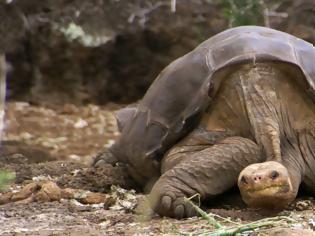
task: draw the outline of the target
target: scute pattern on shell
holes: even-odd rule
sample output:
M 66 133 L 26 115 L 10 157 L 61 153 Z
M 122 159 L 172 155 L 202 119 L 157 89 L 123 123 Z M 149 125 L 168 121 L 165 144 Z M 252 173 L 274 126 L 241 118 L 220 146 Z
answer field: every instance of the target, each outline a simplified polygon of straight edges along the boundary
M 286 33 L 265 27 L 253 26 L 243 26 L 230 29 L 218 34 L 204 42 L 197 48 L 203 48 L 207 50 L 206 59 L 209 69 L 213 71 L 213 73 L 227 66 L 238 63 L 251 62 L 255 63 L 261 61 L 276 61 L 288 63 L 295 65 L 301 69 L 305 76 L 314 96 L 315 86 L 315 68 L 313 63 L 315 59 L 315 49 L 313 45 L 303 40 Z
M 289 73 L 296 73 L 298 81 L 304 84 L 315 102 L 315 68 L 313 64 L 315 60 L 315 48 L 311 44 L 286 33 L 268 28 L 255 26 L 243 26 L 224 31 L 202 43 L 194 50 L 173 62 L 161 72 L 138 105 L 134 114 L 130 121 L 126 123 L 119 139 L 111 149 L 115 156 L 121 161 L 129 164 L 130 172 L 138 182 L 144 184 L 148 178 L 159 176 L 160 172 L 159 160 L 166 150 L 176 143 L 179 139 L 183 137 L 197 125 L 196 118 L 211 102 L 211 93 L 209 97 L 209 89 L 214 87 L 213 94 L 219 86 L 221 79 L 225 74 L 233 71 L 235 65 L 245 63 L 253 63 L 267 61 L 276 63 L 289 69 Z

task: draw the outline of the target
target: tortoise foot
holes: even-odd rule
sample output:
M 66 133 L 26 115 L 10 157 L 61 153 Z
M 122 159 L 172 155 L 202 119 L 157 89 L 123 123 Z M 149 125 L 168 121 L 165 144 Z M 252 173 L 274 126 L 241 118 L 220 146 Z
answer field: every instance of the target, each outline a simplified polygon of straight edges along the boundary
M 149 196 L 149 200 L 152 208 L 155 212 L 161 216 L 173 217 L 179 219 L 190 217 L 198 215 L 191 203 L 188 202 L 186 197 L 190 197 L 185 194 L 185 193 L 178 189 L 170 185 L 157 182 L 154 186 Z

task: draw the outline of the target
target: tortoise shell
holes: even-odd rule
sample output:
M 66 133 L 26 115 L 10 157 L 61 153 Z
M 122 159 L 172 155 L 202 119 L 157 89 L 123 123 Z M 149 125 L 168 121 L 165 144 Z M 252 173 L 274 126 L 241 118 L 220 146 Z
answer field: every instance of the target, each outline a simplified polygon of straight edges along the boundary
M 167 149 L 195 127 L 199 120 L 200 115 L 209 104 L 225 74 L 233 72 L 236 64 L 253 63 L 271 61 L 277 66 L 281 66 L 289 73 L 296 73 L 296 78 L 305 85 L 305 89 L 315 99 L 315 48 L 309 43 L 286 33 L 269 28 L 254 26 L 242 26 L 224 31 L 212 37 L 201 44 L 191 52 L 174 61 L 161 72 L 144 96 L 124 126 L 120 138 L 112 148 L 113 153 L 122 161 L 128 163 L 132 167 L 141 171 L 142 177 L 159 175 L 159 159 Z

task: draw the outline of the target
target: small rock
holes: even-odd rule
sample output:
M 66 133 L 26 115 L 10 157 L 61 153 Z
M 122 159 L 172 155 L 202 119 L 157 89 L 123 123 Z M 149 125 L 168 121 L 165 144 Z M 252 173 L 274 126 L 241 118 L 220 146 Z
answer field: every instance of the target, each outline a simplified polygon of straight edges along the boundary
M 70 160 L 79 161 L 81 160 L 81 157 L 75 154 L 71 154 L 68 156 Z
M 104 203 L 104 209 L 107 210 L 111 207 L 116 203 L 116 198 L 112 197 L 108 197 Z
M 89 126 L 88 125 L 87 121 L 84 120 L 80 118 L 74 125 L 74 128 L 78 128 L 76 129 L 87 127 L 85 126 Z
M 73 199 L 75 195 L 76 191 L 75 189 L 67 188 L 63 189 L 61 191 L 61 198 L 66 199 Z
M 81 203 L 75 199 L 71 199 L 70 202 L 71 206 L 75 208 L 80 207 L 85 208 L 85 205 Z
M 33 135 L 27 132 L 24 132 L 20 134 L 20 137 L 24 140 L 28 140 L 34 137 L 33 136 Z
M 19 201 L 28 198 L 40 189 L 40 185 L 37 183 L 33 182 L 29 184 L 27 184 L 24 188 L 23 186 L 22 190 L 12 195 L 11 201 Z
M 0 204 L 5 204 L 10 202 L 27 203 L 35 201 L 40 202 L 60 201 L 62 199 L 70 199 L 78 201 L 83 204 L 93 205 L 93 207 L 99 208 L 107 207 L 111 206 L 116 203 L 116 199 L 108 198 L 106 194 L 86 191 L 78 189 L 72 189 L 70 188 L 62 189 L 55 183 L 51 181 L 47 181 L 43 183 L 33 182 L 27 185 L 19 191 L 15 193 L 11 192 L 0 195 Z M 131 203 L 128 205 L 129 208 Z
M 134 190 L 130 190 L 130 191 L 123 189 L 119 187 L 112 186 L 112 197 L 117 200 L 116 201 L 114 205 L 109 208 L 112 210 L 124 210 L 127 212 L 131 212 L 136 208 L 137 204 L 137 198 Z
M 87 192 L 85 196 L 85 197 L 78 199 L 81 203 L 86 204 L 95 204 L 104 203 L 106 200 L 106 195 L 105 195 L 101 193 Z
M 111 221 L 109 220 L 105 220 L 107 221 L 104 221 L 100 223 L 99 222 L 99 226 L 104 227 L 105 227 L 105 228 L 111 224 Z
M 41 175 L 37 176 L 34 176 L 32 179 L 32 180 L 37 182 L 41 181 L 45 181 L 52 180 L 52 177 L 49 175 L 45 176 L 47 175 Z
M 0 205 L 5 204 L 11 202 L 11 197 L 12 199 L 13 193 L 11 192 L 7 192 L 9 193 L 5 193 L 1 195 L 0 196 Z
M 308 223 L 311 229 L 314 230 L 315 230 L 315 221 L 312 217 L 311 219 L 309 219 Z
M 37 201 L 59 201 L 61 198 L 61 189 L 53 182 L 50 181 L 43 184 L 42 185 L 40 191 L 36 194 L 35 199 Z
M 301 223 L 293 223 L 295 224 L 291 224 L 291 228 L 294 229 L 298 230 L 299 229 L 303 229 L 303 224 Z
M 106 148 L 108 148 L 112 146 L 115 142 L 114 140 L 110 139 L 109 139 L 104 146 Z
M 78 112 L 78 108 L 74 105 L 72 104 L 65 104 L 62 109 L 61 112 L 61 113 L 66 114 L 74 114 Z
M 309 200 L 302 200 L 297 202 L 296 203 L 295 208 L 297 211 L 301 211 L 306 210 L 310 208 L 311 208 L 312 204 L 313 203 Z
M 25 204 L 30 203 L 34 201 L 34 196 L 33 195 L 27 198 L 16 202 L 16 203 L 21 204 Z
M 27 108 L 25 107 L 28 107 L 31 105 L 29 103 L 25 102 L 15 102 L 14 105 L 15 103 L 15 107 L 16 111 L 23 111 Z

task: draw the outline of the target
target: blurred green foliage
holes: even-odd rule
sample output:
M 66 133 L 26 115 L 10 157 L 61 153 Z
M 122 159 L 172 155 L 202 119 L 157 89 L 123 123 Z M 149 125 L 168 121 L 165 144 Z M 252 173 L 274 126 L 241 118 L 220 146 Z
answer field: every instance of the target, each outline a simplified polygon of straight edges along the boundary
M 57 30 L 63 34 L 67 40 L 71 42 L 76 40 L 77 41 L 83 45 L 87 47 L 97 47 L 111 40 L 111 36 L 101 35 L 100 36 L 96 35 L 91 35 L 84 31 L 82 27 L 72 22 L 66 26 L 62 26 L 54 23 L 53 27 L 56 31 Z
M 264 15 L 265 5 L 263 1 L 264 0 L 221 0 L 220 2 L 223 8 L 223 15 L 228 19 L 230 27 L 234 27 L 244 25 L 263 25 L 265 24 L 264 19 Z
M 0 171 L 0 191 L 6 189 L 8 184 L 14 180 L 15 178 L 16 177 L 14 172 L 2 171 Z
M 200 43 L 204 41 L 208 38 L 208 35 L 203 31 L 205 31 L 203 27 L 199 25 L 197 25 L 193 27 L 194 32 L 196 33 L 196 37 L 197 37 L 199 43 Z

